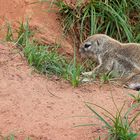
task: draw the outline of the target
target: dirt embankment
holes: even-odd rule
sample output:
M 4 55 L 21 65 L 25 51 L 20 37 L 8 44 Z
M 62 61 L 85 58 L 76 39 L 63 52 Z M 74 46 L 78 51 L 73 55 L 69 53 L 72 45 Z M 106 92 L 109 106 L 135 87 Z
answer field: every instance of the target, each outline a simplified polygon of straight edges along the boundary
M 58 19 L 58 16 L 55 11 L 57 11 L 55 7 L 50 8 L 50 2 L 39 2 L 39 0 L 37 4 L 35 0 L 1 0 L 0 3 L 0 38 L 3 39 L 6 33 L 6 23 L 10 23 L 11 24 L 13 29 L 17 28 L 19 26 L 18 22 L 26 21 L 27 17 L 29 19 L 30 27 L 36 29 L 37 29 L 37 31 L 35 35 L 37 40 L 42 43 L 47 44 L 61 44 L 62 48 L 61 48 L 64 53 L 68 54 L 72 54 L 73 50 L 71 39 L 65 38 L 63 34 L 62 28 Z M 50 12 L 47 11 L 51 10 L 50 11 Z
M 127 93 L 133 92 L 125 89 L 120 89 L 110 85 L 104 85 L 101 87 L 95 84 L 88 84 L 82 85 L 77 88 L 72 88 L 70 84 L 65 81 L 56 79 L 55 78 L 49 79 L 46 77 L 37 74 L 33 72 L 26 62 L 24 58 L 23 59 L 19 53 L 19 51 L 11 46 L 6 46 L 0 45 L 0 109 L 0 131 L 2 135 L 14 134 L 17 140 L 24 140 L 28 136 L 34 140 L 79 140 L 92 140 L 105 133 L 101 128 L 101 124 L 99 120 L 95 117 L 90 117 L 93 115 L 86 106 L 84 102 L 89 102 L 94 103 L 101 106 L 105 108 L 113 114 L 116 114 L 116 109 L 113 103 L 111 96 L 113 95 L 116 104 L 120 109 L 125 100 L 126 104 L 125 110 L 130 106 L 131 100 Z M 74 127 L 75 125 L 88 124 L 86 123 L 98 124 L 94 126 L 82 127 Z M 139 129 L 140 123 L 138 120 L 135 124 L 135 128 Z M 98 107 L 97 112 L 103 113 Z
M 116 109 L 112 101 L 111 95 L 113 95 L 115 101 L 119 109 L 126 100 L 126 105 L 125 109 L 129 108 L 131 101 L 132 101 L 128 95 L 128 94 L 133 92 L 128 90 L 118 88 L 111 85 L 104 85 L 101 87 L 94 83 L 81 85 L 77 88 L 73 88 L 70 84 L 65 81 L 54 78 L 50 79 L 44 76 L 36 74 L 32 70 L 28 65 L 25 59 L 20 54 L 18 50 L 10 45 L 0 45 L 0 134 L 5 135 L 14 134 L 16 140 L 23 140 L 29 136 L 33 140 L 92 140 L 105 133 L 101 127 L 102 124 L 100 122 L 96 117 L 81 117 L 84 116 L 94 116 L 86 107 L 84 102 L 89 102 L 97 104 L 105 108 L 113 114 L 116 114 Z M 72 52 L 72 43 L 62 38 L 62 29 L 55 13 L 49 13 L 42 11 L 49 8 L 48 3 L 35 4 L 31 4 L 32 0 L 0 0 L 0 22 L 1 28 L 0 33 L 0 37 L 3 38 L 5 31 L 4 29 L 5 21 L 11 22 L 13 26 L 16 26 L 16 22 L 23 19 L 27 16 L 30 18 L 30 25 L 39 28 L 40 33 L 39 37 L 48 43 L 62 43 L 65 52 L 68 53 Z M 98 124 L 94 126 L 80 127 L 74 127 L 75 125 L 86 124 L 89 123 Z M 135 122 L 135 128 L 139 129 L 140 121 Z M 97 112 L 103 113 L 98 107 Z

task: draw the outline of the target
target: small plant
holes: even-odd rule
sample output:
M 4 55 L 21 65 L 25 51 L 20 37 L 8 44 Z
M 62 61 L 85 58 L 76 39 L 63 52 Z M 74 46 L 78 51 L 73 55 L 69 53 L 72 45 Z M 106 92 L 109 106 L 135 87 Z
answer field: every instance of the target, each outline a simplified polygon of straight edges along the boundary
M 103 74 L 99 77 L 102 84 L 105 83 L 109 83 L 107 82 L 114 80 L 112 79 L 116 79 L 114 78 L 118 76 L 114 73 L 112 72 L 108 72 L 110 73 L 105 73 Z
M 56 50 L 57 49 L 51 49 L 51 47 L 49 46 L 43 46 L 37 45 L 31 41 L 30 42 L 30 38 L 33 34 L 34 33 L 30 30 L 28 21 L 25 22 L 27 23 L 19 22 L 19 27 L 15 32 L 17 35 L 16 39 L 13 38 L 12 29 L 10 25 L 11 24 L 7 24 L 8 30 L 6 38 L 7 40 L 15 42 L 15 46 L 16 45 L 19 47 L 21 47 L 27 60 L 31 66 L 32 66 L 39 72 L 45 74 L 51 74 L 49 75 L 55 74 L 58 76 L 63 76 L 65 71 L 66 65 L 67 65 L 66 60 L 63 56 L 58 54 Z
M 65 80 L 66 78 L 69 82 L 70 81 L 71 84 L 75 87 L 77 87 L 79 85 L 80 81 L 80 75 L 83 70 L 83 68 L 80 64 L 76 64 L 73 59 L 70 63 L 70 64 L 67 65 L 66 69 L 66 73 L 64 74 Z
M 15 136 L 12 134 L 10 134 L 10 135 L 3 138 L 3 140 L 15 140 Z M 23 140 L 32 140 L 28 137 Z
M 139 103 L 140 103 L 140 91 L 138 91 L 136 95 L 132 94 L 129 94 L 129 97 L 130 95 L 133 99 L 133 103 L 136 103 L 134 102 Z
M 6 25 L 7 29 L 6 38 L 5 36 L 6 41 L 13 41 L 14 40 L 13 36 L 13 32 L 12 29 L 11 24 L 7 22 Z
M 32 43 L 30 43 L 24 48 L 24 52 L 25 56 L 27 59 L 30 65 L 34 67 L 40 72 L 44 74 L 55 74 L 59 76 L 62 76 L 63 75 L 66 63 L 66 61 L 64 57 L 60 55 L 55 51 L 49 51 L 49 46 L 36 46 Z
M 82 66 L 77 64 L 76 61 L 76 59 L 72 60 L 69 64 L 65 57 L 57 53 L 56 49 L 52 49 L 48 46 L 36 46 L 32 43 L 30 43 L 24 48 L 24 52 L 26 59 L 27 57 L 28 62 L 31 66 L 35 67 L 36 70 L 41 73 L 46 74 L 52 75 L 54 74 L 58 76 L 62 77 L 67 80 L 75 87 L 79 85 L 80 80 L 79 80 L 81 72 L 83 67 Z
M 12 134 L 10 134 L 10 135 L 4 138 L 4 140 L 15 140 L 15 136 Z
M 136 140 L 138 136 L 138 134 L 137 133 L 133 131 L 132 127 L 131 127 L 134 122 L 136 119 L 140 114 L 140 112 L 139 111 L 136 115 L 135 114 L 131 120 L 130 121 L 129 116 L 130 110 L 132 110 L 133 109 L 129 109 L 125 114 L 126 115 L 122 115 L 122 112 L 125 104 L 124 103 L 120 110 L 117 107 L 117 113 L 114 115 L 110 112 L 104 108 L 95 104 L 87 103 L 86 104 L 86 105 L 92 112 L 94 114 L 98 117 L 97 118 L 105 124 L 105 128 L 109 131 L 108 132 L 107 136 L 108 140 Z M 104 116 L 99 114 L 92 106 L 91 108 L 91 105 L 95 106 L 99 108 L 103 111 L 105 112 L 105 115 Z M 108 120 L 109 118 L 109 122 Z
M 83 66 L 79 64 L 77 64 L 76 55 L 76 49 L 74 46 L 74 52 L 73 59 L 70 63 L 70 64 L 67 65 L 66 68 L 65 78 L 70 81 L 73 86 L 76 87 L 79 85 L 80 81 L 80 75 L 83 70 Z
M 54 49 L 54 48 L 58 48 L 54 46 L 53 48 L 53 49 L 49 46 L 43 46 L 37 45 L 32 41 L 30 41 L 30 38 L 32 35 L 33 34 L 29 27 L 29 25 L 28 20 L 25 24 L 22 22 L 18 24 L 20 25 L 19 27 L 16 31 L 17 35 L 16 43 L 15 43 L 18 47 L 22 47 L 24 54 L 27 59 L 28 63 L 32 66 L 39 72 L 43 74 L 47 74 L 52 75 L 54 74 L 60 77 L 62 77 L 69 81 L 75 87 L 79 85 L 80 81 L 80 74 L 82 70 L 82 66 L 76 62 L 76 53 L 74 50 L 74 55 L 73 59 L 69 64 L 65 57 L 57 53 L 57 49 Z M 10 37 L 10 34 L 7 36 Z M 10 27 L 9 29 L 11 29 Z
M 20 22 L 19 23 L 19 27 L 20 28 L 16 29 L 17 36 L 16 43 L 18 46 L 25 46 L 26 45 L 26 41 L 28 38 L 28 41 L 32 34 L 32 31 L 30 30 L 28 21 L 27 20 L 25 24 L 22 22 L 24 21 Z
M 18 22 L 19 26 L 17 29 L 12 29 L 12 28 L 11 24 L 7 22 L 6 27 L 7 27 L 7 31 L 5 39 L 6 39 L 6 41 L 16 42 L 15 43 L 15 45 L 22 47 L 26 45 L 27 41 L 33 34 L 34 33 L 30 30 L 28 20 L 27 20 L 24 24 L 22 20 L 22 22 Z
M 20 25 L 18 29 L 16 29 L 17 37 L 18 38 L 14 39 L 15 45 L 16 45 L 22 49 L 26 58 L 27 58 L 28 63 L 32 66 L 39 72 L 43 74 L 53 75 L 54 74 L 60 77 L 62 77 L 69 81 L 75 87 L 79 85 L 80 81 L 80 75 L 83 68 L 80 64 L 77 64 L 76 59 L 76 52 L 74 49 L 74 54 L 73 59 L 70 63 L 67 61 L 65 57 L 57 53 L 57 46 L 52 47 L 50 46 L 46 46 L 36 45 L 30 38 L 33 34 L 34 33 L 30 30 L 28 21 L 26 21 L 25 25 L 23 22 L 19 22 L 19 26 Z M 11 28 L 8 28 L 9 34 L 8 32 L 7 38 L 10 38 Z M 11 41 L 13 41 L 12 39 Z

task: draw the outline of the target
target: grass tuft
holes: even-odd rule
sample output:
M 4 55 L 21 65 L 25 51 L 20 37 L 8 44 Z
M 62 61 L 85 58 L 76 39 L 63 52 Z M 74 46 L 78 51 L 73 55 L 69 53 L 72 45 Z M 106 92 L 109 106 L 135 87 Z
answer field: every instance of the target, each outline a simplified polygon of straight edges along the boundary
M 8 41 L 13 41 L 13 33 L 12 29 L 11 24 L 7 22 L 6 24 L 7 30 L 5 40 Z
M 15 45 L 21 48 L 30 66 L 34 67 L 36 71 L 42 74 L 53 75 L 60 77 L 61 77 L 67 80 L 75 87 L 79 85 L 80 83 L 80 75 L 83 69 L 83 67 L 79 64 L 77 63 L 76 56 L 76 52 L 74 49 L 74 53 L 73 60 L 71 61 L 67 60 L 66 57 L 63 56 L 57 52 L 57 50 L 58 46 L 56 45 L 51 46 L 39 45 L 34 42 L 31 38 L 33 35 L 33 31 L 30 29 L 28 19 L 25 23 L 21 22 L 19 22 L 19 28 L 15 30 L 15 32 L 17 35 L 16 39 L 15 37 L 14 39 L 12 29 L 10 25 L 11 24 L 8 24 L 7 29 L 8 33 L 7 31 L 6 39 L 10 41 L 15 42 Z
M 100 79 L 101 84 L 108 83 L 113 80 L 115 80 L 116 76 L 117 78 L 117 73 L 111 72 L 107 73 L 105 73 L 99 76 L 101 77 L 99 77 Z
M 32 42 L 30 45 L 30 43 L 24 48 L 24 52 L 26 59 L 27 57 L 28 62 L 31 66 L 35 67 L 35 69 L 41 73 L 46 74 L 52 75 L 54 74 L 60 77 L 62 77 L 67 80 L 75 87 L 79 85 L 80 81 L 80 75 L 82 70 L 83 70 L 82 66 L 76 63 L 76 59 L 74 59 L 69 63 L 64 56 L 61 55 L 57 53 L 56 49 L 51 49 L 51 51 L 49 46 L 35 46 Z
M 64 69 L 66 65 L 66 61 L 64 57 L 60 55 L 55 51 L 54 50 L 50 51 L 49 52 L 50 47 L 48 46 L 36 46 L 32 43 L 29 43 L 24 49 L 24 53 L 26 58 L 27 58 L 29 64 L 34 67 L 40 72 L 44 74 L 51 74 L 49 75 L 56 74 L 58 76 L 62 76 L 65 70 Z
M 125 104 L 123 104 L 121 108 L 118 110 L 117 108 L 117 113 L 114 115 L 110 112 L 104 108 L 95 104 L 87 103 L 86 104 L 86 105 L 99 120 L 104 123 L 105 127 L 108 131 L 108 132 L 107 136 L 108 140 L 136 140 L 138 136 L 138 133 L 134 132 L 134 131 L 131 126 L 140 114 L 140 112 L 138 112 L 138 113 L 134 115 L 132 119 L 128 119 L 130 118 L 128 117 L 130 112 L 130 108 L 125 114 L 126 115 L 122 115 L 122 114 Z M 99 114 L 92 106 L 91 108 L 91 105 L 95 107 L 99 108 L 103 111 L 105 112 L 104 115 Z
M 128 1 L 124 0 L 120 1 L 121 0 L 99 0 L 101 1 L 93 0 L 89 0 L 85 2 L 80 0 L 76 1 L 76 3 L 74 4 L 67 3 L 67 2 L 62 0 L 56 1 L 58 0 L 53 0 L 52 3 L 56 5 L 59 9 L 58 13 L 60 14 L 61 18 L 61 22 L 65 33 L 70 32 L 68 33 L 72 32 L 76 34 L 78 42 L 79 41 L 83 41 L 87 36 L 92 35 L 96 33 L 104 33 L 120 41 L 134 42 L 139 40 L 139 35 L 140 35 L 137 29 L 139 28 L 139 21 L 140 21 L 139 17 L 140 7 L 139 0 L 132 0 Z M 133 18 L 135 15 L 135 19 Z
M 130 95 L 133 99 L 133 102 L 136 103 L 140 103 L 140 91 L 138 91 L 135 95 L 133 94 L 129 94 L 129 97 Z

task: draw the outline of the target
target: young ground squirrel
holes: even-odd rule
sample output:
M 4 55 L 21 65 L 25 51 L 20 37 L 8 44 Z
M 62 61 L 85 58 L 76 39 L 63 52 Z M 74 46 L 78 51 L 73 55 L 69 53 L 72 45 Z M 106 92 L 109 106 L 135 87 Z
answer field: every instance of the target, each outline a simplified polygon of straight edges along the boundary
M 92 71 L 83 73 L 83 75 L 85 75 L 89 76 L 93 74 L 94 73 L 98 74 L 110 72 L 112 71 L 116 73 L 120 76 L 125 79 L 131 83 L 131 84 L 127 86 L 135 90 L 138 87 L 135 85 L 136 81 L 138 82 L 140 83 L 140 76 L 135 81 L 134 77 L 137 75 L 140 75 L 140 48 L 140 44 L 134 43 L 121 43 L 118 41 L 104 34 L 95 34 L 95 35 L 88 37 L 81 45 L 79 50 L 82 57 L 88 58 L 92 58 L 94 61 L 98 63 L 97 67 Z M 136 84 L 140 87 L 140 84 L 137 84 L 139 83 Z

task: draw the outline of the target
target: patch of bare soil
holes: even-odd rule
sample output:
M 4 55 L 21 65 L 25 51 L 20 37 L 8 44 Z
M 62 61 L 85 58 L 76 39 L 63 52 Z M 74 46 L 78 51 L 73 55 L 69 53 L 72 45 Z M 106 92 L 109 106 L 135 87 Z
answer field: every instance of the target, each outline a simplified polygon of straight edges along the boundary
M 73 88 L 68 82 L 54 78 L 50 79 L 44 76 L 39 75 L 33 72 L 32 68 L 29 67 L 25 59 L 20 54 L 18 50 L 11 46 L 4 45 L 0 45 L 0 131 L 1 135 L 5 136 L 10 134 L 14 134 L 17 140 L 23 140 L 28 137 L 32 138 L 32 140 L 92 140 L 100 136 L 106 132 L 101 129 L 101 124 L 99 120 L 95 117 L 81 117 L 84 116 L 93 116 L 90 110 L 86 107 L 84 102 L 89 102 L 97 104 L 104 107 L 115 115 L 116 109 L 112 101 L 111 92 L 118 107 L 119 109 L 126 100 L 126 108 L 130 106 L 131 100 L 128 95 L 131 91 L 125 89 L 121 89 L 110 85 L 104 85 L 101 87 L 95 83 L 89 84 L 85 84 L 81 85 L 77 88 Z M 24 19 L 28 16 L 30 19 L 30 25 L 39 29 L 38 35 L 38 39 L 47 43 L 47 44 L 58 43 L 62 44 L 64 53 L 72 53 L 72 43 L 62 37 L 62 29 L 58 20 L 57 21 L 57 16 L 54 12 L 48 13 L 43 11 L 49 8 L 49 3 L 34 4 L 30 4 L 35 0 L 0 0 L 0 39 L 5 35 L 5 21 L 11 21 L 12 25 L 16 27 L 18 21 Z M 96 126 L 78 127 L 73 127 L 76 125 L 86 124 L 89 123 L 97 124 Z M 140 125 L 140 122 L 135 123 L 138 129 Z M 104 113 L 101 110 L 97 109 L 100 113 Z M 73 117 L 78 116 L 80 117 Z
M 81 117 L 84 116 L 93 116 L 93 114 L 89 111 L 84 102 L 89 102 L 97 104 L 105 108 L 114 114 L 115 114 L 116 110 L 111 98 L 111 92 L 119 109 L 126 100 L 126 109 L 130 104 L 131 100 L 127 94 L 132 92 L 124 89 L 115 88 L 114 86 L 110 86 L 104 85 L 101 87 L 95 84 L 88 84 L 82 85 L 77 88 L 72 88 L 70 84 L 64 81 L 58 80 L 54 78 L 50 79 L 46 77 L 37 74 L 33 72 L 17 49 L 9 46 L 0 45 L 0 121 L 0 131 L 2 135 L 14 134 L 17 140 L 23 140 L 28 137 L 28 136 L 34 140 L 79 140 L 92 140 L 105 133 L 101 128 L 101 124 L 99 120 L 95 117 Z M 86 124 L 88 123 L 98 124 L 97 126 L 75 127 L 73 126 L 77 125 Z M 98 108 L 97 110 L 98 112 L 103 113 Z M 137 127 L 140 123 L 137 122 Z

